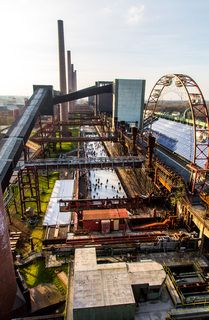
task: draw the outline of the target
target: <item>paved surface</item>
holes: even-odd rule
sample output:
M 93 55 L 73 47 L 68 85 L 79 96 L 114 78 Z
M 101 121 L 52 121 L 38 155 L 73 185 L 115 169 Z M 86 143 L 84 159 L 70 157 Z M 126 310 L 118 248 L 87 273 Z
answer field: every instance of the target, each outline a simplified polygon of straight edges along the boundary
M 34 312 L 42 309 L 65 301 L 65 298 L 63 294 L 58 290 L 56 286 L 48 283 L 44 283 L 46 284 L 39 284 L 39 285 L 35 287 L 30 289 L 31 302 L 31 306 L 32 312 Z
M 101 198 L 105 199 L 106 198 L 114 198 L 112 197 L 119 198 L 126 197 L 125 192 L 116 173 L 113 169 L 106 169 L 102 170 L 90 170 L 88 180 L 88 187 L 91 198 L 99 199 Z M 89 159 L 92 159 L 96 157 L 102 157 L 107 158 L 105 150 L 101 142 L 95 143 L 86 143 L 85 148 L 86 157 Z
M 174 307 L 171 299 L 166 288 L 164 286 L 161 297 L 159 300 L 148 301 L 139 304 L 136 311 L 135 320 L 165 320 L 167 312 Z
M 167 252 L 140 254 L 138 254 L 137 259 L 139 261 L 142 259 L 149 259 L 153 260 L 162 264 L 174 265 L 187 264 L 191 264 L 195 262 L 199 264 L 202 268 L 208 266 L 208 263 L 205 257 L 204 257 L 197 251 L 193 251 L 189 252 L 183 251 L 185 252 Z

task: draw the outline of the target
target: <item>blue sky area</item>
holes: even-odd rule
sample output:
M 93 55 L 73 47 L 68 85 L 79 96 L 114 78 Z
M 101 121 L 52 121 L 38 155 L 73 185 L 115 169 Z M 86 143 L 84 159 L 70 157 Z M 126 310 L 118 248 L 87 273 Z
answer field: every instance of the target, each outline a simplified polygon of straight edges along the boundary
M 146 97 L 148 96 L 154 84 L 162 75 L 170 73 L 184 73 L 189 75 L 197 81 L 206 99 L 209 99 L 209 0 L 203 0 L 117 0 L 0 0 L 1 15 L 0 24 L 0 37 L 1 41 L 0 60 L 0 95 L 32 95 L 32 84 L 52 84 L 55 89 L 59 89 L 58 55 L 57 20 L 64 20 L 65 48 L 72 51 L 72 59 L 78 74 L 78 88 L 83 88 L 91 85 L 98 80 L 113 80 L 117 78 L 137 78 L 146 79 Z

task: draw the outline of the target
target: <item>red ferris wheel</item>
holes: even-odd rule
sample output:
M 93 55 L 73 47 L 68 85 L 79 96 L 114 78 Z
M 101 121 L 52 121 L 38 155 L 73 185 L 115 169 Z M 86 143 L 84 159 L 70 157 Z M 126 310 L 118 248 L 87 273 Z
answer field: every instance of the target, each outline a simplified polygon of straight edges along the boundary
M 191 164 L 190 168 L 193 173 L 193 177 L 192 180 L 196 182 L 199 178 L 198 176 L 203 175 L 208 171 L 209 167 L 209 123 L 208 112 L 204 97 L 198 85 L 190 76 L 182 74 L 171 74 L 163 76 L 157 81 L 152 90 L 148 99 L 145 110 L 144 117 L 144 124 L 149 117 L 151 123 L 156 114 L 156 110 L 159 100 L 163 95 L 164 90 L 172 85 L 183 90 L 187 100 L 189 107 L 191 111 L 191 118 L 193 129 L 193 144 L 192 148 L 193 152 L 191 159 Z M 200 168 L 199 164 L 200 162 L 204 163 L 204 168 Z M 199 119 L 201 119 L 201 123 L 205 125 L 200 125 Z M 199 139 L 204 136 L 206 139 Z

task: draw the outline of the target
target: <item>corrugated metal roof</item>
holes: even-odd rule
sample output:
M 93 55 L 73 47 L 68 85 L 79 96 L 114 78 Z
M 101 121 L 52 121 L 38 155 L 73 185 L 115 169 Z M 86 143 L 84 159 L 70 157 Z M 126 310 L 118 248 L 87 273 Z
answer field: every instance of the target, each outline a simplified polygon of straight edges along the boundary
M 128 214 L 127 210 L 122 208 L 123 209 L 110 209 L 92 210 L 84 210 L 83 213 L 83 219 L 84 221 L 91 220 L 104 220 L 113 219 L 128 218 Z
M 74 180 L 68 179 L 64 180 L 57 180 L 55 183 L 51 196 L 51 198 L 68 199 L 72 199 L 74 190 Z
M 47 207 L 46 213 L 44 219 L 43 226 L 48 226 L 63 225 L 70 224 L 71 218 L 71 212 L 60 212 L 59 209 L 59 203 L 57 198 L 51 198 Z

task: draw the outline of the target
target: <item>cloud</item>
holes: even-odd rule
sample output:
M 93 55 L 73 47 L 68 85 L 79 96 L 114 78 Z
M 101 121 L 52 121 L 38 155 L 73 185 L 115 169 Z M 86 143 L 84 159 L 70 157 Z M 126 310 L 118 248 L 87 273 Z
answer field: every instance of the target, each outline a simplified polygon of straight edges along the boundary
M 133 6 L 129 7 L 127 15 L 126 23 L 131 26 L 137 25 L 142 19 L 144 15 L 145 6 L 144 5 L 140 5 L 138 6 Z
M 112 14 L 112 9 L 109 7 L 105 7 L 102 9 L 102 12 L 104 15 L 108 15 Z

